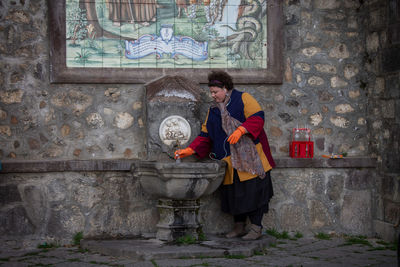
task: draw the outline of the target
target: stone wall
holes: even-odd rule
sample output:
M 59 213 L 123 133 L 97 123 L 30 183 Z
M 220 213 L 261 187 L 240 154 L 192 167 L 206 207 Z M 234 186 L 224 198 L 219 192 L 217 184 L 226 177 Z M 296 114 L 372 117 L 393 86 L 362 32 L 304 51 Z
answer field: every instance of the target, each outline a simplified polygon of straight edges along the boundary
M 103 161 L 96 164 L 74 164 L 70 162 L 68 169 L 76 171 L 52 172 L 34 169 L 36 165 L 21 167 L 17 170 L 10 168 L 11 164 L 3 166 L 14 172 L 0 175 L 0 233 L 3 241 L 11 246 L 34 246 L 45 241 L 66 244 L 71 243 L 74 235 L 81 231 L 86 238 L 107 237 L 147 237 L 155 235 L 158 220 L 157 199 L 152 198 L 144 192 L 139 183 L 129 171 L 130 161 L 114 164 Z M 297 161 L 297 166 L 287 167 L 294 162 L 290 159 L 277 159 L 277 163 L 284 167 L 275 169 L 272 173 L 275 194 L 270 205 L 270 210 L 263 220 L 264 227 L 285 231 L 300 232 L 307 236 L 321 232 L 330 233 L 342 233 L 372 236 L 374 231 L 372 221 L 375 210 L 373 199 L 376 193 L 374 162 L 365 158 L 342 161 L 335 166 L 330 166 L 320 161 L 306 161 L 309 166 L 305 166 L 303 161 Z M 218 191 L 212 195 L 201 199 L 200 218 L 205 233 L 224 233 L 232 227 L 233 221 L 232 217 L 221 212 Z M 93 171 L 77 171 L 84 168 Z M 113 168 L 121 171 L 105 171 Z M 48 163 L 49 170 L 52 163 Z
M 140 84 L 49 84 L 49 48 L 46 0 L 1 1 L 0 20 L 1 37 L 0 42 L 1 61 L 0 66 L 0 140 L 2 144 L 0 151 L 0 159 L 38 159 L 142 158 L 145 151 L 143 144 L 144 133 L 143 104 L 144 87 Z M 316 147 L 316 155 L 345 152 L 350 156 L 368 155 L 367 115 L 367 74 L 364 69 L 366 62 L 366 50 L 375 44 L 365 45 L 365 23 L 367 8 L 358 1 L 286 0 L 284 4 L 285 35 L 284 60 L 286 68 L 283 85 L 249 84 L 236 85 L 238 89 L 249 91 L 258 99 L 266 113 L 266 127 L 275 156 L 287 156 L 292 127 L 306 125 L 311 127 Z M 204 91 L 209 90 L 202 84 Z
M 302 229 L 371 234 L 372 225 L 361 226 L 360 222 L 371 215 L 375 219 L 375 229 L 392 229 L 400 213 L 399 206 L 399 121 L 395 114 L 399 109 L 399 74 L 398 43 L 390 29 L 399 21 L 389 14 L 389 4 L 399 3 L 395 0 L 384 1 L 372 0 L 284 0 L 285 43 L 284 52 L 285 78 L 281 85 L 259 84 L 238 84 L 236 88 L 253 93 L 266 113 L 265 128 L 269 136 L 274 157 L 287 157 L 292 127 L 306 125 L 311 127 L 315 146 L 315 157 L 320 158 L 321 154 L 346 152 L 350 156 L 375 156 L 382 165 L 378 176 L 370 168 L 366 172 L 339 168 L 322 169 L 278 170 L 276 176 L 277 192 L 267 224 L 273 221 L 276 228 L 295 230 L 293 222 L 298 219 Z M 0 161 L 39 160 L 140 159 L 146 156 L 143 106 L 144 86 L 139 84 L 49 84 L 49 52 L 47 4 L 45 0 L 9 0 L 0 2 Z M 154 224 L 142 224 L 147 220 L 153 222 L 155 214 L 152 201 L 143 196 L 136 183 L 128 179 L 126 173 L 76 173 L 65 172 L 34 174 L 0 174 L 1 197 L 1 232 L 16 224 L 25 226 L 8 233 L 19 235 L 54 236 L 58 238 L 82 230 L 87 234 L 136 234 L 154 230 Z M 360 202 L 369 203 L 366 215 L 358 219 L 350 216 Z M 368 180 L 356 190 L 349 181 L 355 172 L 357 177 Z M 221 231 L 227 229 L 224 221 L 209 231 Z M 217 201 L 210 201 L 211 211 L 218 207 Z M 121 218 L 129 218 L 126 226 Z M 128 195 L 133 202 L 124 202 Z M 374 182 L 368 177 L 377 177 Z
M 393 240 L 400 232 L 400 146 L 400 119 L 398 115 L 400 110 L 400 0 L 390 0 L 383 3 L 374 0 L 368 7 L 368 19 L 365 24 L 367 41 L 366 46 L 366 56 L 368 60 L 366 66 L 366 71 L 368 78 L 366 85 L 368 90 L 368 114 L 370 142 L 369 148 L 371 155 L 376 156 L 379 162 L 379 178 L 377 186 L 379 194 L 376 200 L 378 207 L 374 223 L 377 234 L 388 240 Z

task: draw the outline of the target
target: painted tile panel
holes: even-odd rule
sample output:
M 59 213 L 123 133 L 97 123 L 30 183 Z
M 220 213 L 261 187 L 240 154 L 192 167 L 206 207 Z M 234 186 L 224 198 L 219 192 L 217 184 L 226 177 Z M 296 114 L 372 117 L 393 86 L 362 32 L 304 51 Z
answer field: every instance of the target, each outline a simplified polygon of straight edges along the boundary
M 267 31 L 266 0 L 110 0 L 66 0 L 66 45 L 67 67 L 114 68 L 228 68 L 265 69 L 267 65 Z

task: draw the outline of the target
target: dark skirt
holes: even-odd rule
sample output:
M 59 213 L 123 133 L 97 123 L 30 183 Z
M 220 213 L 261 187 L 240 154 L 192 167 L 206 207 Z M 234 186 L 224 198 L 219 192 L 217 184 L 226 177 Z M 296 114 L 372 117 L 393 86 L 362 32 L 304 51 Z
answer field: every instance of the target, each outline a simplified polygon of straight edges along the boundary
M 263 213 L 267 213 L 269 208 L 269 202 L 273 195 L 273 188 L 271 178 L 270 171 L 266 172 L 266 175 L 264 179 L 257 177 L 246 181 L 240 182 L 236 169 L 234 171 L 233 184 L 229 185 L 221 185 L 221 199 L 222 211 L 230 214 L 235 215 L 243 214 L 251 212 L 261 208 L 263 211 Z

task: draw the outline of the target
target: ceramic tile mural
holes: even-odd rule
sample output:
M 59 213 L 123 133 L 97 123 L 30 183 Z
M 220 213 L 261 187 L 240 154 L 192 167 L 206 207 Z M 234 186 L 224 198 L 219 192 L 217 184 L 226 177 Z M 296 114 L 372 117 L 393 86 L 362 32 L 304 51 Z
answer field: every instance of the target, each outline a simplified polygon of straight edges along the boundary
M 111 0 L 66 0 L 66 65 L 70 68 L 78 67 L 97 68 L 214 68 L 267 69 L 267 0 Z

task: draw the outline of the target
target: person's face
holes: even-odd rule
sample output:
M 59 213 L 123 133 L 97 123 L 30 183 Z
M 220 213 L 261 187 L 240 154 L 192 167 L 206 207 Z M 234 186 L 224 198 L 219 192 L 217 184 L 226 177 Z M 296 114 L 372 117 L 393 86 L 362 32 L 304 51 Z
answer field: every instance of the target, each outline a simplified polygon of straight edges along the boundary
M 212 87 L 209 87 L 211 95 L 215 102 L 220 103 L 221 103 L 225 100 L 226 94 L 226 89 L 215 86 L 210 86 Z

